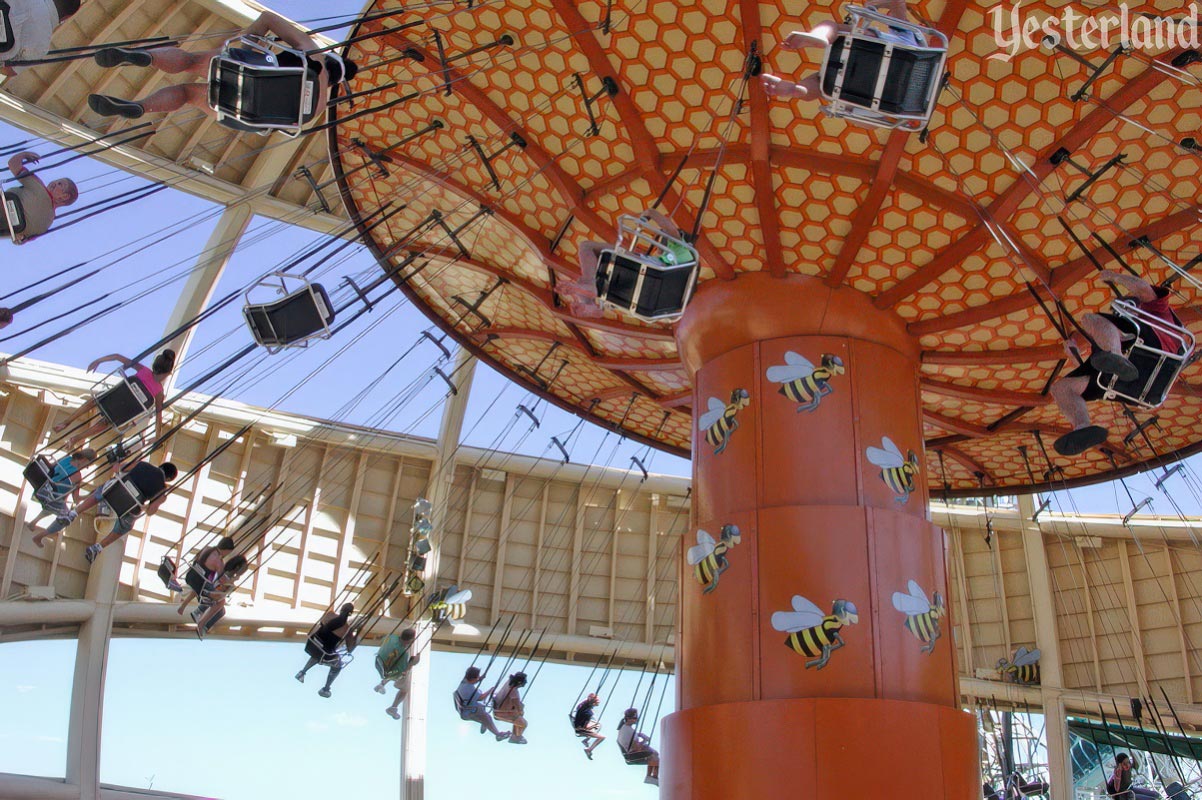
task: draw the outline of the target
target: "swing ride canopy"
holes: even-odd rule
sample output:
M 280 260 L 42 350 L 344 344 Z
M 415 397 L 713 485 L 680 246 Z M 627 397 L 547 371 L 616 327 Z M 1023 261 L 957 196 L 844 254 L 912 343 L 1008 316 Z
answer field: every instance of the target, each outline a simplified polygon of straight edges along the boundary
M 800 273 L 869 295 L 876 307 L 898 315 L 921 346 L 926 476 L 932 490 L 975 495 L 1033 485 L 1018 448 L 1026 446 L 1037 484 L 1048 466 L 1040 449 L 1068 429 L 1045 390 L 1063 359 L 1057 299 L 1074 316 L 1107 306 L 1112 294 L 1095 276 L 1095 264 L 1123 269 L 1105 245 L 1153 284 L 1173 274 L 1166 262 L 1133 242 L 1143 236 L 1177 265 L 1191 261 L 1199 225 L 1198 154 L 1176 144 L 1198 130 L 1202 100 L 1193 75 L 1169 66 L 1181 48 L 1138 48 L 1113 60 L 1074 102 L 1093 70 L 1061 51 L 1022 48 L 1008 59 L 995 34 L 995 17 L 958 0 L 911 3 L 911 11 L 950 36 L 949 80 L 926 136 L 858 128 L 820 114 L 817 105 L 773 100 L 744 75 L 749 50 L 758 45 L 766 71 L 798 79 L 821 62 L 779 47 L 790 32 L 843 16 L 840 4 L 700 0 L 695 3 L 533 0 L 422 5 L 358 25 L 352 37 L 395 29 L 350 45 L 349 54 L 367 69 L 351 87 L 370 96 L 338 111 L 343 118 L 330 138 L 345 200 L 384 267 L 421 308 L 485 361 L 562 406 L 669 451 L 687 455 L 696 431 L 690 386 L 670 324 L 645 324 L 609 311 L 600 320 L 575 317 L 553 288 L 579 275 L 578 251 L 585 240 L 612 241 L 619 214 L 639 214 L 656 202 L 687 232 L 702 209 L 706 183 L 716 170 L 712 196 L 700 217 L 700 281 L 723 281 L 757 270 L 781 279 Z M 1188 454 L 1202 443 L 1202 421 L 1188 368 L 1148 431 L 1153 447 L 1123 438 L 1133 428 L 1117 405 L 1094 405 L 1095 421 L 1112 429 L 1106 449 L 1058 462 L 1069 484 L 1097 481 L 1145 468 L 1158 456 Z M 1179 279 L 1176 306 L 1187 326 L 1199 320 L 1196 291 Z M 1062 16 L 1061 4 L 1023 4 L 1020 18 Z M 1143 8 L 1169 15 L 1176 7 L 1161 1 Z M 1068 200 L 1088 179 L 1084 172 L 1100 172 L 1079 197 Z M 1101 66 L 1107 50 L 1080 51 Z M 368 161 L 368 151 L 385 154 L 383 169 Z M 1051 162 L 1060 149 L 1076 164 Z M 1003 35 L 1012 36 L 1010 17 L 1001 16 Z M 364 14 L 391 6 L 377 1 Z

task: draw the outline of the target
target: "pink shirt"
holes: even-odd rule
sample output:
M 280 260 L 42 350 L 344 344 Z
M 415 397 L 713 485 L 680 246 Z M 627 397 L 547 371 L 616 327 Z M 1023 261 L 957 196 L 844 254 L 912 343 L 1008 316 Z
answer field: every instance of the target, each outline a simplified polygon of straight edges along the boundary
M 143 366 L 139 366 L 135 372 L 135 377 L 143 386 L 152 397 L 160 397 L 163 393 L 163 387 L 154 376 L 153 372 L 149 369 Z

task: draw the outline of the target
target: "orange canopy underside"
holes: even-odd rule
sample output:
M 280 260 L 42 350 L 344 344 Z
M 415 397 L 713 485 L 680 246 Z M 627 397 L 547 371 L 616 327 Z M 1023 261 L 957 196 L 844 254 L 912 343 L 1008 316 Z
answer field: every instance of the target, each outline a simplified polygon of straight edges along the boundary
M 552 286 L 578 274 L 577 249 L 586 240 L 612 240 L 618 214 L 638 214 L 653 202 L 687 153 L 688 158 L 662 205 L 684 229 L 691 228 L 713 166 L 720 165 L 699 243 L 703 282 L 750 271 L 815 275 L 866 293 L 902 318 L 921 345 L 927 479 L 933 491 L 998 491 L 1032 485 L 1017 448 L 1029 446 L 1037 481 L 1046 468 L 1034 431 L 1049 445 L 1066 425 L 1042 393 L 1061 356 L 1059 336 L 1024 284 L 1078 313 L 1105 306 L 1110 295 L 1056 217 L 1063 217 L 1103 264 L 1117 265 L 1091 234 L 1104 238 L 1145 278 L 1157 283 L 1170 273 L 1162 262 L 1130 241 L 1144 234 L 1178 264 L 1198 253 L 1200 157 L 1174 144 L 1200 131 L 1202 97 L 1196 85 L 1156 67 L 1181 52 L 1164 46 L 1123 55 L 1097 78 L 1087 99 L 1070 101 L 1091 71 L 1065 55 L 1035 49 L 998 61 L 993 15 L 958 0 L 912 3 L 912 12 L 949 34 L 951 81 L 932 120 L 930 137 L 857 128 L 818 113 L 817 104 L 771 100 L 752 82 L 723 153 L 722 138 L 750 42 L 759 41 L 767 71 L 798 77 L 816 68 L 820 54 L 784 51 L 778 44 L 789 32 L 842 16 L 842 6 L 777 2 L 618 0 L 610 10 L 610 32 L 600 30 L 607 6 L 594 0 L 497 0 L 422 5 L 361 26 L 358 35 L 423 19 L 427 23 L 355 44 L 350 53 L 360 65 L 391 61 L 360 74 L 352 90 L 379 89 L 342 116 L 418 93 L 386 109 L 342 123 L 331 137 L 349 207 L 365 219 L 387 199 L 407 207 L 367 234 L 373 248 L 389 269 L 416 253 L 399 284 L 420 307 L 492 364 L 563 406 L 671 451 L 687 454 L 695 431 L 689 378 L 680 363 L 670 326 L 646 325 L 608 311 L 603 320 L 577 319 Z M 1111 428 L 1110 459 L 1101 451 L 1058 463 L 1070 483 L 1099 480 L 1146 464 L 1155 454 L 1123 440 L 1132 427 L 1113 404 L 1093 404 L 1094 420 Z M 1159 455 L 1192 450 L 1202 439 L 1195 373 L 1188 370 L 1149 432 Z M 1048 161 L 1059 147 L 1092 170 L 1121 152 L 1127 157 L 1072 204 L 1064 199 L 1085 180 L 1073 167 Z M 410 234 L 436 209 L 454 229 L 485 205 L 494 213 L 460 235 L 471 256 L 463 259 L 438 225 Z M 514 133 L 527 143 L 496 156 L 497 190 L 467 136 L 494 154 Z M 592 104 L 601 131 L 594 136 L 575 72 L 591 97 L 611 75 L 621 90 Z M 439 66 L 435 29 L 449 58 L 510 33 L 516 41 Z M 392 157 L 386 178 L 369 168 L 356 141 Z M 1179 282 L 1181 317 L 1192 326 L 1199 317 L 1194 289 Z M 1063 3 L 1023 4 L 1023 16 L 1062 16 Z M 479 307 L 487 323 L 453 298 L 472 301 L 504 279 Z M 1118 10 L 1092 4 L 1074 9 L 1100 17 Z M 436 119 L 445 127 L 398 144 Z M 1163 2 L 1139 8 L 1171 14 L 1179 5 Z M 1082 52 L 1099 65 L 1106 51 Z

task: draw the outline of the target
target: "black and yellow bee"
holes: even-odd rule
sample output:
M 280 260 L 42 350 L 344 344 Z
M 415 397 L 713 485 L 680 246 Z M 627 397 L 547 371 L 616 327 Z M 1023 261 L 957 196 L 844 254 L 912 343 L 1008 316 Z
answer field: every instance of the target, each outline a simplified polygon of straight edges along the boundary
M 729 403 L 724 404 L 719 398 L 709 397 L 707 404 L 707 410 L 701 417 L 698 424 L 698 429 L 704 432 L 705 440 L 715 448 L 714 455 L 723 453 L 731 435 L 738 429 L 737 413 L 749 404 L 750 396 L 747 390 L 740 388 L 732 392 Z
M 895 494 L 898 503 L 906 503 L 915 489 L 915 478 L 918 473 L 919 465 L 918 457 L 911 449 L 906 457 L 903 457 L 899 448 L 889 437 L 882 437 L 882 448 L 867 447 L 867 458 L 873 464 L 882 468 L 880 475 L 882 479 Z
M 813 411 L 819 406 L 821 398 L 834 391 L 828 382 L 831 377 L 845 372 L 845 366 L 840 358 L 832 354 L 821 354 L 821 366 L 816 368 L 807 358 L 793 351 L 787 351 L 784 356 L 786 364 L 769 367 L 766 373 L 768 381 L 782 384 L 778 391 L 787 398 L 799 404 L 796 411 Z
M 892 594 L 892 602 L 896 610 L 906 615 L 904 626 L 924 644 L 920 651 L 927 654 L 932 653 L 941 634 L 940 621 L 945 615 L 946 611 L 942 596 L 936 591 L 933 596 L 933 600 L 929 600 L 917 582 L 910 580 L 907 586 L 908 593 L 896 592 Z
M 840 599 L 834 601 L 831 614 L 827 615 L 812 602 L 802 596 L 794 596 L 791 601 L 793 610 L 789 612 L 774 612 L 770 622 L 775 630 L 788 633 L 784 644 L 796 653 L 814 659 L 806 662 L 805 667 L 820 669 L 826 665 L 833 651 L 843 647 L 845 643 L 840 634 L 841 628 L 858 622 L 858 613 L 854 604 L 849 601 Z
M 708 593 L 716 589 L 720 575 L 730 567 L 726 552 L 741 542 L 741 531 L 736 525 L 727 524 L 722 528 L 718 542 L 705 530 L 697 530 L 697 543 L 687 551 L 687 562 L 694 567 L 694 577 L 704 588 L 702 593 Z
M 1003 681 L 1024 685 L 1040 685 L 1040 672 L 1039 661 L 1041 654 L 1039 649 L 1028 650 L 1024 647 L 1019 647 L 1011 660 L 1000 659 L 996 666 L 997 672 Z
M 468 610 L 467 605 L 473 597 L 470 589 L 460 591 L 457 586 L 452 586 L 438 592 L 432 597 L 428 607 L 431 619 L 438 623 L 449 622 L 457 630 L 462 628 L 466 625 L 464 621 Z

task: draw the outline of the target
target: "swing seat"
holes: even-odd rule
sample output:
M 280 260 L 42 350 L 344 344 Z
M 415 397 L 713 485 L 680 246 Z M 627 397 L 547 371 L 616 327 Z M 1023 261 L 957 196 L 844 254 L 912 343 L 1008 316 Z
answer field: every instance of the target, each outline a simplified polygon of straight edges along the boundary
M 48 456 L 38 455 L 32 459 L 23 471 L 23 475 L 35 494 L 48 483 L 55 468 L 55 464 Z
M 0 54 L 6 53 L 13 49 L 16 41 L 15 33 L 12 28 L 10 17 L 11 10 L 9 4 L 3 0 L 0 0 Z
M 303 125 L 315 115 L 317 82 L 309 73 L 305 54 L 275 41 L 253 36 L 228 39 L 221 53 L 211 60 L 209 70 L 208 101 L 220 123 L 235 130 L 266 135 L 274 131 L 293 137 L 299 135 Z
M 99 384 L 93 388 L 93 396 L 99 412 L 115 430 L 120 431 L 130 426 L 143 415 L 149 413 L 154 407 L 154 400 L 147 389 L 135 377 L 122 375 L 119 382 L 114 385 Z
M 335 313 L 326 290 L 319 284 L 310 284 L 305 278 L 274 272 L 279 281 L 278 287 L 270 280 L 261 283 L 245 292 L 243 313 L 255 341 L 273 354 L 289 347 L 306 347 L 309 340 L 316 338 L 327 339 L 332 335 L 329 326 L 334 319 Z M 270 302 L 252 302 L 251 295 L 257 288 L 272 286 L 276 293 L 284 296 Z M 301 281 L 301 286 L 290 291 L 288 287 L 288 280 Z
M 12 192 L 3 192 L 3 200 L 4 228 L 0 235 L 12 238 L 24 232 L 27 220 L 23 206 L 19 196 Z M 19 245 L 25 243 L 14 239 L 13 243 Z
M 621 215 L 618 221 L 618 237 L 614 247 L 600 252 L 596 281 L 597 298 L 605 305 L 645 322 L 674 321 L 682 315 L 694 288 L 699 267 L 698 251 L 682 239 L 671 236 L 652 223 L 629 215 Z
M 1165 334 L 1175 343 L 1175 353 L 1165 350 L 1157 336 L 1149 336 L 1150 342 L 1138 334 L 1124 344 L 1123 355 L 1139 369 L 1139 375 L 1133 381 L 1121 381 L 1116 375 L 1103 373 L 1096 376 L 1097 383 L 1104 391 L 1106 400 L 1115 399 L 1151 410 L 1160 406 L 1167 397 L 1179 373 L 1191 360 L 1195 346 L 1195 336 L 1182 325 L 1170 323 L 1141 309 L 1131 301 L 1119 299 L 1112 302 L 1111 313 L 1127 321 L 1132 329 L 1152 331 Z
M 203 571 L 198 565 L 194 564 L 190 566 L 185 575 L 185 583 L 196 595 L 199 601 L 203 604 L 208 601 L 212 588 Z
M 171 589 L 175 580 L 176 568 L 176 563 L 170 556 L 163 556 L 157 569 L 156 573 L 166 588 Z
M 1168 784 L 1165 788 L 1165 795 L 1168 800 L 1192 800 L 1192 797 L 1180 782 L 1175 781 Z
M 354 658 L 353 654 L 341 647 L 332 652 L 326 651 L 316 637 L 312 635 L 306 641 L 305 650 L 306 654 L 319 659 L 319 663 L 325 666 L 335 666 L 340 669 L 344 668 L 350 664 Z
M 116 518 L 120 519 L 130 516 L 139 516 L 147 498 L 143 498 L 135 485 L 125 477 L 118 477 L 104 488 L 101 495 L 105 504 L 110 508 Z
M 839 35 L 826 50 L 820 72 L 824 111 L 827 115 L 874 127 L 919 131 L 926 125 L 936 105 L 948 50 L 947 37 L 939 31 L 855 5 L 847 7 L 849 33 Z

